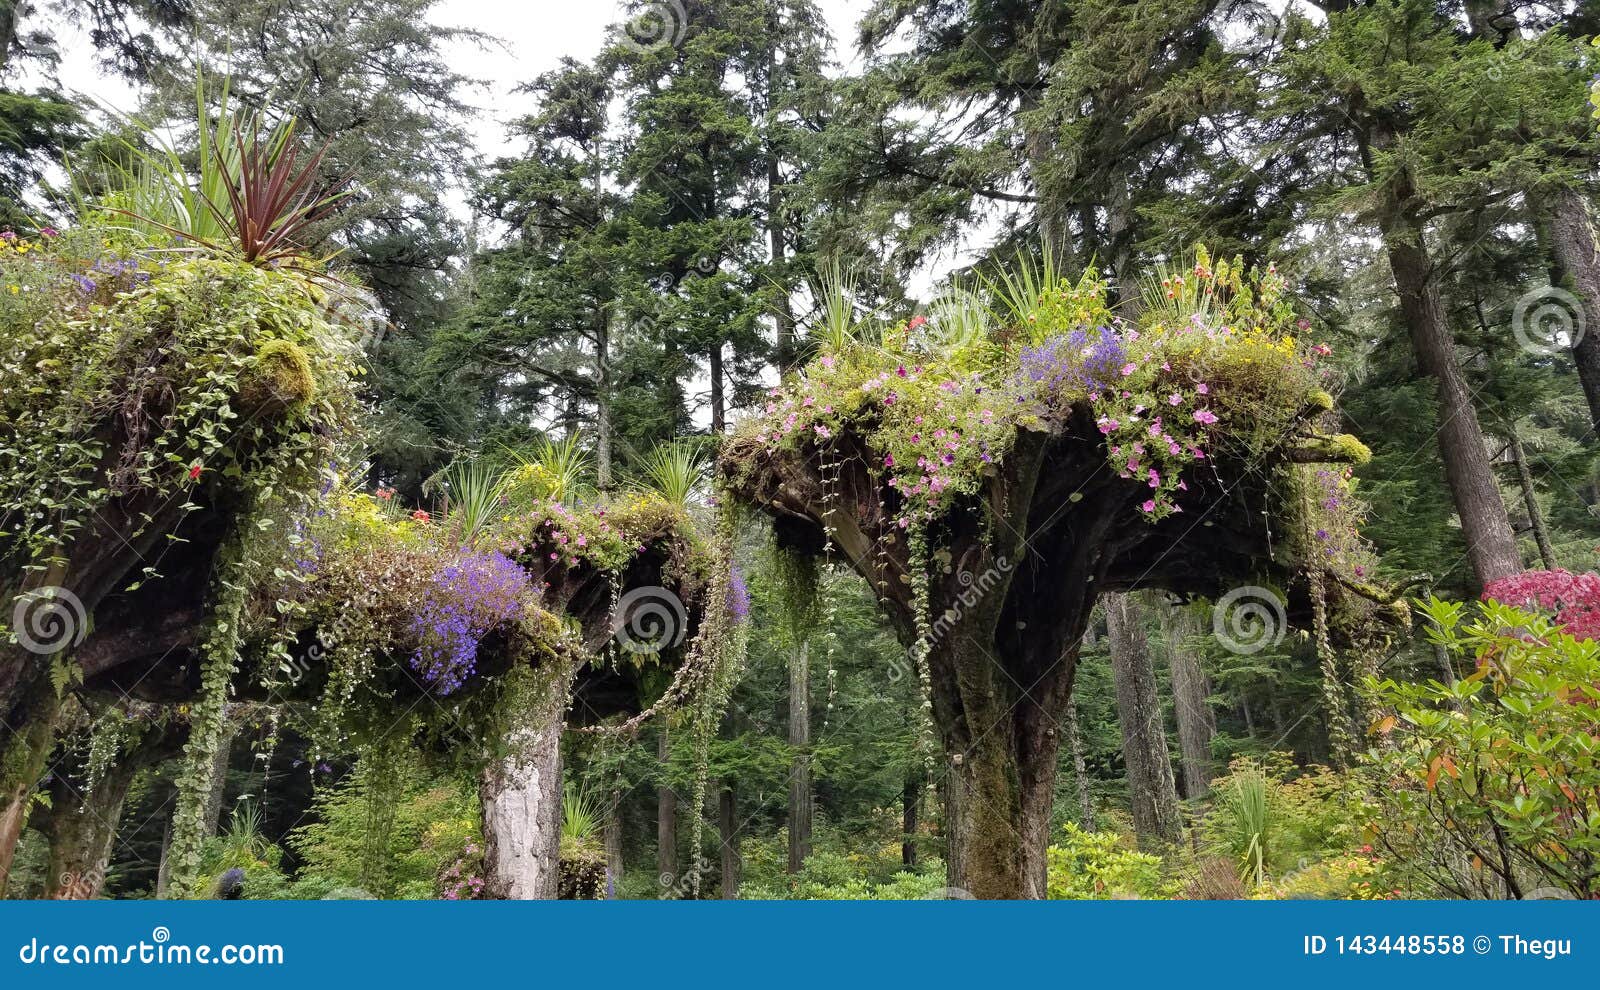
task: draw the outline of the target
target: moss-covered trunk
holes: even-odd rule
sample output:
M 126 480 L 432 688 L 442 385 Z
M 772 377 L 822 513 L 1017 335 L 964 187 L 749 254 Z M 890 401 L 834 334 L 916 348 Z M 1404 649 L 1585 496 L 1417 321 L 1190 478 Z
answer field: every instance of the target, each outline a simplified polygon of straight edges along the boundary
M 124 759 L 114 762 L 91 788 L 84 790 L 84 785 L 58 773 L 50 787 L 51 807 L 49 819 L 49 872 L 46 878 L 46 896 L 52 899 L 96 899 L 103 888 L 127 794 L 141 763 Z

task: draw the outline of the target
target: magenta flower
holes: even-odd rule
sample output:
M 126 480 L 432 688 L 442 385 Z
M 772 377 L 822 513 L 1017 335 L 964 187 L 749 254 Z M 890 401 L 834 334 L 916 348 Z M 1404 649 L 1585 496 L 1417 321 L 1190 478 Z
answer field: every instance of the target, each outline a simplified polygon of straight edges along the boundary
M 1200 409 L 1193 412 L 1193 419 L 1197 422 L 1208 425 L 1216 423 L 1219 419 L 1207 409 Z

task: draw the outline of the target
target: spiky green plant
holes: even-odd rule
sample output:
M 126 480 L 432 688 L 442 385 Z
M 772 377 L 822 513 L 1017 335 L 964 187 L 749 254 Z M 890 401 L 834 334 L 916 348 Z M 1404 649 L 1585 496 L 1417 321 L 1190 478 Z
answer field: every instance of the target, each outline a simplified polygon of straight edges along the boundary
M 958 360 L 989 344 L 992 315 L 987 302 L 977 290 L 978 286 L 953 278 L 947 287 L 928 307 L 928 319 L 923 328 L 923 342 L 929 351 L 942 358 Z
M 855 297 L 858 283 L 854 275 L 845 271 L 836 260 L 818 273 L 818 280 L 814 290 L 820 313 L 812 332 L 820 348 L 834 352 L 842 351 L 856 341 L 860 324 L 856 314 Z
M 564 843 L 573 843 L 585 845 L 593 844 L 599 841 L 603 809 L 598 798 L 586 788 L 576 785 L 571 781 L 565 781 L 563 791 L 561 836 Z
M 687 507 L 705 477 L 708 461 L 702 450 L 688 442 L 681 441 L 657 445 L 644 460 L 642 468 L 644 474 L 642 487 L 658 495 L 671 504 Z
M 480 459 L 461 459 L 451 464 L 438 478 L 447 496 L 445 522 L 458 530 L 458 539 L 464 544 L 470 545 L 509 510 L 505 499 L 511 482 L 507 472 Z
M 1013 266 L 999 268 L 997 275 L 986 279 L 988 286 L 1000 303 L 1003 317 L 1016 327 L 1027 327 L 1038 311 L 1046 293 L 1058 287 L 1062 277 L 1057 267 L 1052 249 L 1046 244 L 1041 246 L 1038 257 L 1019 251 Z
M 127 162 L 105 161 L 99 175 L 109 183 L 101 192 L 88 188 L 81 178 L 95 174 L 95 169 L 73 169 L 72 205 L 79 216 L 117 217 L 117 223 L 155 244 L 172 238 L 206 250 L 238 256 L 252 263 L 297 266 L 295 262 L 310 245 L 311 233 L 347 193 L 342 182 L 323 192 L 319 172 L 328 143 L 303 158 L 292 117 L 266 127 L 260 115 L 231 108 L 226 79 L 213 114 L 204 75 L 197 75 L 195 90 L 195 173 L 191 173 L 182 152 L 165 131 L 137 118 L 124 118 L 124 126 L 134 135 L 119 140 Z
M 1224 816 L 1219 830 L 1231 853 L 1237 858 L 1241 879 L 1256 886 L 1265 882 L 1271 853 L 1271 817 L 1269 808 L 1268 781 L 1263 771 L 1255 770 L 1237 774 L 1231 786 L 1221 796 L 1213 813 Z
M 590 468 L 589 454 L 581 447 L 577 434 L 573 434 L 558 443 L 545 439 L 535 448 L 531 456 L 523 451 L 511 450 L 511 454 L 521 465 L 537 467 L 546 478 L 550 488 L 550 497 L 563 502 L 569 501 L 585 491 Z

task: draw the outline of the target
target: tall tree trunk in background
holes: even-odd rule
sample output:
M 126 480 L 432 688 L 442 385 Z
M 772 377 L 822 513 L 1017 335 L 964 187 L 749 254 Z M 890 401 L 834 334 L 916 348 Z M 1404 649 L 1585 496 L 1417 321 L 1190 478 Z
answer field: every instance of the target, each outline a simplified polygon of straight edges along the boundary
M 597 311 L 595 315 L 595 358 L 594 362 L 596 417 L 596 444 L 595 449 L 596 483 L 600 491 L 608 491 L 612 484 L 612 431 L 609 352 L 611 306 L 597 299 Z M 592 191 L 597 222 L 602 214 L 604 201 L 602 143 L 597 137 L 590 152 Z
M 1424 226 L 1412 203 L 1415 193 L 1409 174 L 1402 170 L 1390 179 L 1385 213 L 1380 219 L 1384 244 L 1420 371 L 1435 380 L 1439 407 L 1438 444 L 1477 583 L 1481 587 L 1497 579 L 1522 571 L 1521 556 L 1489 459 L 1472 395 L 1458 362 L 1454 340 L 1426 242 Z M 1388 151 L 1395 145 L 1395 135 L 1383 122 L 1372 127 L 1371 148 Z M 1372 154 L 1363 149 L 1370 163 Z
M 902 796 L 902 866 L 913 867 L 917 864 L 917 852 L 915 840 L 919 825 L 919 805 L 923 782 L 918 777 L 908 777 L 903 785 Z
M 663 724 L 658 739 L 658 762 L 663 779 L 657 790 L 657 854 L 658 880 L 663 898 L 671 897 L 678 880 L 677 841 L 677 796 L 666 777 L 671 748 L 667 727 Z
M 802 643 L 790 652 L 788 740 L 792 753 L 788 801 L 788 873 L 799 873 L 810 853 L 813 819 L 813 796 L 809 757 L 810 735 L 809 654 L 808 644 Z
M 1185 638 L 1193 632 L 1193 618 L 1186 612 L 1161 602 L 1158 613 L 1166 642 L 1182 766 L 1183 796 L 1188 799 L 1203 797 L 1208 793 L 1212 777 L 1211 744 L 1215 731 L 1215 721 L 1209 705 L 1210 686 L 1195 654 L 1185 646 Z
M 719 343 L 712 347 L 709 358 L 711 433 L 721 436 L 725 431 L 726 402 L 724 388 L 723 345 Z
M 720 844 L 720 891 L 722 899 L 737 900 L 739 895 L 740 864 L 736 797 L 731 782 L 725 782 L 719 791 L 718 808 L 718 829 Z
M 1176 844 L 1181 838 L 1181 818 L 1166 739 L 1164 721 L 1156 688 L 1156 679 L 1140 611 L 1134 599 L 1128 594 L 1107 594 L 1100 598 L 1107 617 L 1108 635 L 1135 832 L 1142 848 L 1155 849 Z
M 611 793 L 605 821 L 603 835 L 607 864 L 607 899 L 615 899 L 622 880 L 624 867 L 623 854 L 623 828 L 622 805 L 623 794 L 620 788 L 614 788 Z
M 1096 831 L 1096 817 L 1087 769 L 1085 751 L 1078 720 L 1076 695 L 1069 699 L 1065 722 L 1069 749 L 1073 764 L 1075 785 L 1079 807 L 1079 826 L 1086 831 Z
M 1544 568 L 1551 571 L 1557 567 L 1556 559 L 1528 465 L 1524 449 L 1514 424 L 1507 424 L 1508 449 L 1517 470 L 1519 482 L 1532 530 Z
M 778 151 L 768 143 L 767 199 L 770 263 L 775 272 L 774 277 L 779 283 L 773 312 L 774 318 L 776 357 L 780 376 L 792 370 L 796 362 L 795 334 L 787 274 L 783 271 L 787 256 L 786 234 L 784 225 L 781 198 L 778 191 L 782 182 Z
M 612 485 L 612 431 L 609 353 L 609 316 L 603 313 L 597 327 L 595 370 L 596 378 L 596 440 L 595 455 L 597 487 L 602 491 L 608 491 Z
M 1575 327 L 1571 351 L 1594 427 L 1600 431 L 1600 253 L 1584 196 L 1576 189 L 1564 185 L 1544 197 L 1545 217 L 1544 227 L 1549 237 L 1557 284 L 1577 296 L 1581 324 Z
M 479 791 L 484 842 L 485 894 L 496 899 L 554 899 L 558 896 L 562 791 L 561 739 L 570 687 L 570 671 L 553 670 L 527 682 L 508 685 L 501 705 L 510 727 L 499 744 L 503 749 L 480 774 Z
M 220 741 L 209 772 L 210 787 L 204 810 L 204 838 L 210 838 L 219 834 L 222 823 L 222 813 L 232 744 L 240 726 L 236 722 L 229 720 L 224 723 Z

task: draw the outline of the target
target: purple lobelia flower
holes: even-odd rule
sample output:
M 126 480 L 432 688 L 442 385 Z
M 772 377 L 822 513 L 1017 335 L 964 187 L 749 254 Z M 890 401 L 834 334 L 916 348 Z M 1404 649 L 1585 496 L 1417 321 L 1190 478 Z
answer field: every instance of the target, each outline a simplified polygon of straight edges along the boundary
M 419 643 L 410 663 L 415 671 L 442 695 L 457 691 L 475 671 L 478 646 L 483 637 L 500 624 L 521 618 L 532 586 L 527 573 L 513 560 L 497 552 L 483 553 L 464 550 L 456 562 L 439 570 L 432 579 L 433 589 L 413 619 L 412 631 Z

